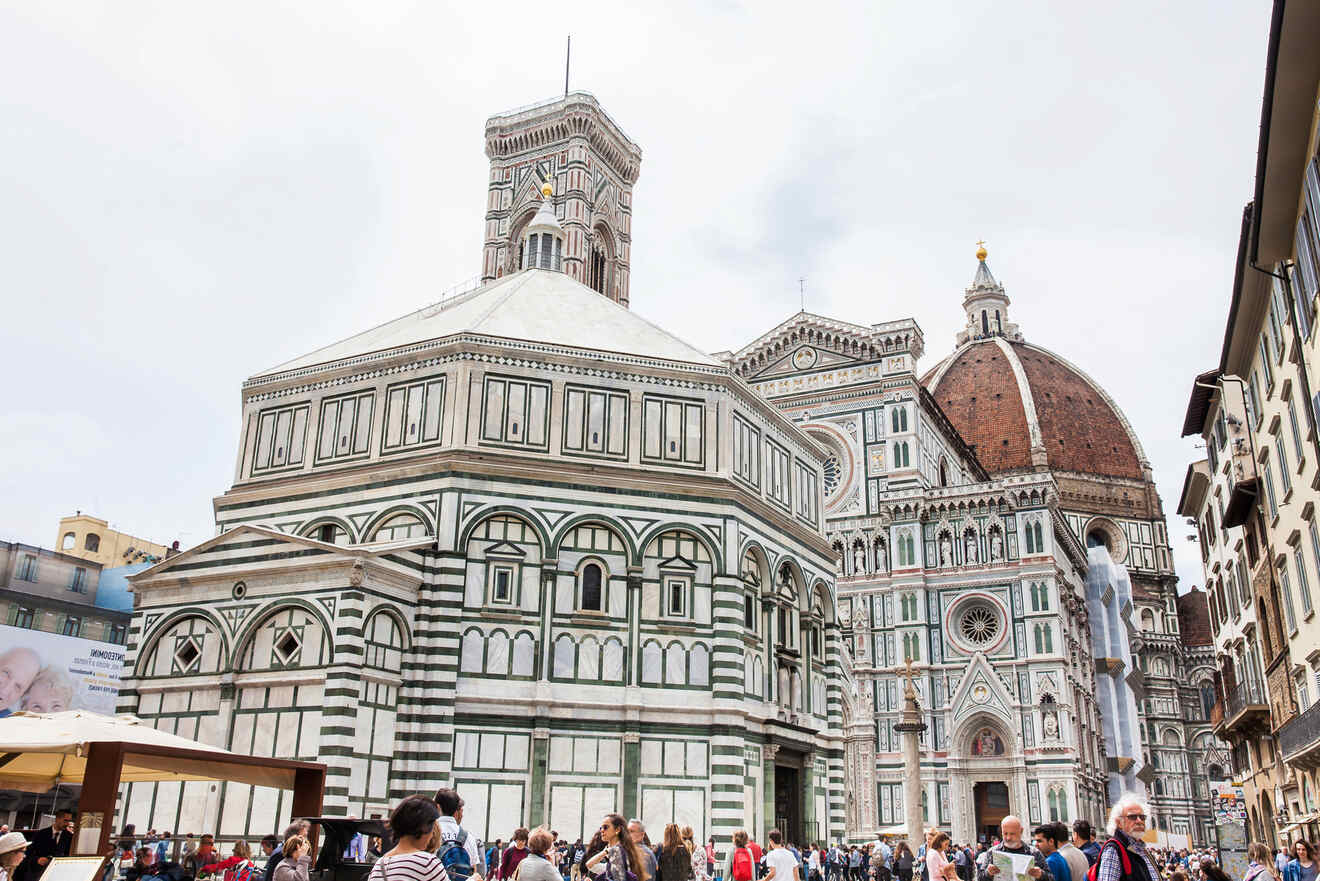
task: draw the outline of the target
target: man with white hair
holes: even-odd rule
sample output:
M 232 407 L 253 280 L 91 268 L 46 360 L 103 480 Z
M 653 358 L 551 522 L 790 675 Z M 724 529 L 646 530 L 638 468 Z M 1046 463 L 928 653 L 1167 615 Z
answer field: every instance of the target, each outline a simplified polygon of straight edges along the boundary
M 1110 812 L 1107 828 L 1112 837 L 1102 847 L 1097 870 L 1097 881 L 1160 881 L 1161 877 L 1142 840 L 1151 813 L 1144 799 L 1134 795 L 1122 796 Z

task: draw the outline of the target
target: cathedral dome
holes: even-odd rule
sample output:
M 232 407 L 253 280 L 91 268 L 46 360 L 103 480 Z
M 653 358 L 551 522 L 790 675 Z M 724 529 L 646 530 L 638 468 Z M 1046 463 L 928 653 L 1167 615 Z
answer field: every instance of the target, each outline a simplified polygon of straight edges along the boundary
M 966 341 L 921 380 L 987 470 L 993 474 L 1031 470 L 1042 467 L 1097 476 L 1142 480 L 1150 477 L 1149 463 L 1131 426 L 1108 394 L 1083 371 L 1046 349 L 998 334 Z

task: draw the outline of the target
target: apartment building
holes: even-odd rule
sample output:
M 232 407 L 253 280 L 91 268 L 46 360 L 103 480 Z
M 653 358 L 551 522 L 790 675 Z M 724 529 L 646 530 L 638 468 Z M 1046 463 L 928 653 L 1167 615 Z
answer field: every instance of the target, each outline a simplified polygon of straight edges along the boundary
M 1320 753 L 1320 532 L 1316 502 L 1320 495 L 1320 440 L 1315 308 L 1320 282 L 1320 164 L 1317 135 L 1320 88 L 1320 4 L 1276 1 L 1271 23 L 1253 200 L 1244 208 L 1229 314 L 1218 368 L 1195 378 L 1184 426 L 1184 435 L 1200 435 L 1206 443 L 1207 460 L 1190 465 L 1178 511 L 1197 521 L 1218 667 L 1215 731 L 1232 745 L 1233 771 L 1247 791 L 1251 837 L 1268 842 L 1320 834 L 1317 794 Z

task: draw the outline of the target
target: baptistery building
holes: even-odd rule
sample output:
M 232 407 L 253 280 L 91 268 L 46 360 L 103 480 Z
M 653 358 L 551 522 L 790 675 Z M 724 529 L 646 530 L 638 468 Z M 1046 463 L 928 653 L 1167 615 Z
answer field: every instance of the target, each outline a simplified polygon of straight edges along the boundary
M 1008 812 L 1028 820 L 1100 818 L 1113 790 L 1151 784 L 1163 810 L 1180 817 L 1191 750 L 1178 714 L 1186 679 L 1162 512 L 1140 444 L 1115 403 L 1077 368 L 1024 340 L 980 251 L 956 350 L 923 375 L 924 334 L 911 318 L 866 325 L 800 312 L 737 351 L 706 354 L 631 312 L 631 217 L 642 152 L 588 93 L 576 93 L 488 120 L 489 182 L 480 284 L 432 305 L 251 376 L 244 382 L 233 484 L 214 500 L 217 536 L 133 577 L 136 604 L 120 708 L 172 732 L 238 751 L 327 762 L 326 814 L 382 816 L 401 795 L 455 785 L 466 800 L 464 826 L 486 840 L 544 822 L 570 838 L 589 833 L 605 812 L 693 826 L 699 838 L 780 827 L 795 841 L 868 838 L 917 811 L 967 841 L 989 833 Z M 278 830 L 289 815 L 288 794 L 244 784 L 130 784 L 125 823 L 250 837 Z M 911 661 L 924 717 L 920 807 L 903 804 L 898 668 Z

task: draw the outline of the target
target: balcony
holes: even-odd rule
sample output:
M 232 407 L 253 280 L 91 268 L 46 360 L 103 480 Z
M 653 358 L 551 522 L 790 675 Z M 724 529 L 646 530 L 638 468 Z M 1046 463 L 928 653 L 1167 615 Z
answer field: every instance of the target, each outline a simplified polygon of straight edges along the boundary
M 1231 528 L 1243 525 L 1249 517 L 1259 491 L 1259 480 L 1253 476 L 1248 479 L 1239 480 L 1233 484 L 1230 494 L 1228 505 L 1223 514 L 1222 523 L 1225 528 Z
M 1263 683 L 1255 681 L 1245 681 L 1227 692 L 1223 708 L 1223 718 L 1216 727 L 1216 732 L 1222 736 L 1231 735 L 1244 736 L 1256 733 L 1264 733 L 1268 731 L 1270 722 L 1270 712 Z
M 1279 732 L 1279 746 L 1286 763 L 1306 769 L 1320 768 L 1320 701 L 1283 726 Z

